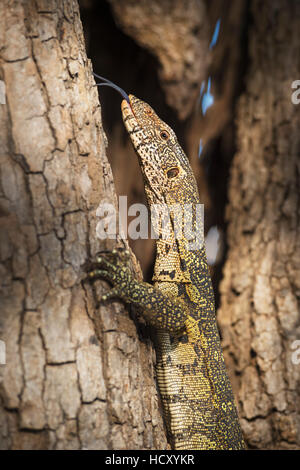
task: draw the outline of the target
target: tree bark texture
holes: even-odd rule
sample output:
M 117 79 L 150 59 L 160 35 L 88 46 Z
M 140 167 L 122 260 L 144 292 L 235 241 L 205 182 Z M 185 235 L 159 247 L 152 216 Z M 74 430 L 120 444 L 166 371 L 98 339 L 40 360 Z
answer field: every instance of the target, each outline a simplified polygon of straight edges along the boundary
M 299 37 L 300 23 L 300 3 L 294 0 L 288 2 L 252 0 L 250 4 L 252 20 L 248 34 L 248 67 L 244 92 L 239 101 L 237 112 L 237 150 L 231 169 L 227 214 L 228 228 L 227 238 L 229 249 L 221 289 L 221 307 L 218 313 L 226 359 L 240 404 L 243 431 L 250 448 L 300 448 L 300 366 L 293 361 L 293 341 L 300 339 L 299 304 L 300 288 L 299 161 L 300 145 L 299 130 L 300 126 L 299 109 L 291 100 L 293 80 L 299 79 L 300 59 Z
M 117 204 L 111 170 L 105 154 L 106 138 L 103 131 L 97 90 L 86 55 L 77 1 L 71 0 L 4 1 L 0 3 L 0 78 L 6 86 L 6 104 L 0 104 L 0 260 L 1 284 L 0 340 L 6 344 L 6 365 L 0 365 L 0 448 L 5 449 L 157 449 L 167 447 L 153 374 L 152 346 L 146 331 L 132 320 L 122 305 L 116 302 L 95 308 L 95 297 L 109 288 L 105 282 L 97 282 L 93 288 L 83 281 L 85 262 L 98 251 L 114 246 L 114 242 L 100 242 L 96 236 L 96 210 L 101 201 Z M 133 265 L 138 276 L 139 270 L 133 258 Z
M 190 114 L 193 107 L 199 91 L 199 83 L 204 79 L 209 57 L 207 53 L 209 45 L 208 38 L 208 24 L 205 4 L 203 0 L 154 0 L 150 2 L 146 0 L 128 0 L 124 2 L 116 0 L 109 0 L 116 19 L 124 31 L 143 47 L 150 51 L 156 58 L 160 64 L 159 75 L 162 86 L 166 94 L 166 99 L 169 105 L 174 108 L 182 119 Z

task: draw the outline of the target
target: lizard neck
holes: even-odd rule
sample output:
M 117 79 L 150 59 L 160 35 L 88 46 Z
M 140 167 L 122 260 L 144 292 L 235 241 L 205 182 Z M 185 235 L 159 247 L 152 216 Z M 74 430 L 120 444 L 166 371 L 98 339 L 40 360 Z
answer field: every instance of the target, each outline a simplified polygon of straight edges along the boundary
M 157 223 L 156 230 L 159 235 L 156 245 L 157 250 L 153 281 L 168 282 L 191 283 L 189 267 L 196 251 L 199 253 L 204 244 L 203 225 L 203 215 L 201 211 L 199 212 L 200 205 L 197 203 L 168 205 L 167 207 L 169 216 L 165 225 L 163 225 L 158 211 L 156 214 L 152 211 L 154 206 L 151 206 L 151 214 L 155 214 Z
M 187 266 L 186 259 L 186 253 L 185 240 L 174 240 L 173 241 L 169 240 L 158 240 L 156 244 L 156 250 L 157 250 L 154 270 L 153 281 L 157 282 L 166 282 L 187 283 L 191 283 L 190 275 Z

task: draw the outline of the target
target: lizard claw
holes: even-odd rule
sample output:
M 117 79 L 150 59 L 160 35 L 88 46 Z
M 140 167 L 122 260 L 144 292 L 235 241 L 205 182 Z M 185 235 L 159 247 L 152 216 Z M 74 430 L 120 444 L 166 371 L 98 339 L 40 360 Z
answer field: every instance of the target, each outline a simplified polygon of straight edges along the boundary
M 103 295 L 101 296 L 100 301 L 105 301 L 116 298 L 120 298 L 120 293 L 118 288 L 114 288 L 112 289 Z
M 126 297 L 125 292 L 126 287 L 130 282 L 132 280 L 133 276 L 129 267 L 130 252 L 127 250 L 118 248 L 111 251 L 103 251 L 98 253 L 94 262 L 91 263 L 91 268 L 88 272 L 88 279 L 92 281 L 98 279 L 102 279 L 112 284 L 113 288 L 101 297 L 100 301 L 105 301 L 112 298 L 121 298 Z
M 129 262 L 130 258 L 130 252 L 129 250 L 124 248 L 125 247 L 116 247 L 118 248 L 114 248 L 112 251 L 104 250 L 103 250 L 97 253 L 96 258 L 96 263 L 99 263 L 98 259 L 101 259 L 100 263 L 105 258 L 107 258 L 111 260 L 111 261 L 115 263 L 121 262 Z

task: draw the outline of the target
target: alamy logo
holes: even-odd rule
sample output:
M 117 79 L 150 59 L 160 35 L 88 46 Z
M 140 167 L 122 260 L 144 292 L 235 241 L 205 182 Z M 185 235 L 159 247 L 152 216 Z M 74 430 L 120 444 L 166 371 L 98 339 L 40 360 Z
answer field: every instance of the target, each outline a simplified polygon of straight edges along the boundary
M 297 90 L 293 92 L 291 96 L 291 100 L 294 105 L 298 105 L 300 102 L 300 80 L 296 80 L 292 82 L 291 88 Z
M 291 349 L 294 350 L 294 351 L 291 356 L 291 360 L 294 365 L 299 365 L 300 363 L 300 340 L 295 340 L 291 345 Z
M 6 346 L 4 341 L 0 340 L 0 365 L 5 365 L 6 363 Z
M 0 104 L 6 104 L 6 99 L 5 84 L 3 80 L 0 80 Z
M 176 204 L 172 205 L 160 204 L 152 204 L 150 210 L 150 215 L 147 207 L 143 204 L 134 204 L 128 207 L 127 204 L 127 196 L 119 196 L 119 211 L 117 212 L 113 204 L 102 202 L 99 206 L 96 213 L 100 220 L 97 224 L 96 231 L 98 239 L 116 239 L 118 233 L 123 239 L 128 237 L 133 240 L 140 239 L 161 239 L 166 240 L 173 244 L 175 240 L 184 238 L 188 244 L 188 250 L 192 251 L 201 249 L 204 244 L 204 208 L 203 204 Z M 128 217 L 134 217 L 128 224 Z M 152 225 L 149 227 L 149 220 Z

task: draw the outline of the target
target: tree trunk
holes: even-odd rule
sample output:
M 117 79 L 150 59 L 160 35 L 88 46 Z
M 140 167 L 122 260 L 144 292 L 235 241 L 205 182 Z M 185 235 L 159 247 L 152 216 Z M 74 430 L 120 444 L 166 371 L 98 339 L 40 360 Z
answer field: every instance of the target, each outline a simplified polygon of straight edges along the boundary
M 122 305 L 116 302 L 95 309 L 95 295 L 108 289 L 104 282 L 97 282 L 94 289 L 84 281 L 83 264 L 99 250 L 113 247 L 115 242 L 101 242 L 96 235 L 96 209 L 102 201 L 116 203 L 112 174 L 105 153 L 105 141 L 97 92 L 86 55 L 77 2 L 72 0 L 5 1 L 0 4 L 0 82 L 5 88 L 6 104 L 0 104 L 0 145 L 1 151 L 0 184 L 0 255 L 1 287 L 0 340 L 2 364 L 0 370 L 0 449 L 141 449 L 166 448 L 166 441 L 153 374 L 152 348 L 148 335 L 130 317 Z
M 300 367 L 295 360 L 295 340 L 299 340 L 300 253 L 299 192 L 300 109 L 292 101 L 292 82 L 299 78 L 299 56 L 300 5 L 298 1 L 251 0 L 252 23 L 248 35 L 248 67 L 245 90 L 239 102 L 237 118 L 238 150 L 232 165 L 227 212 L 229 249 L 221 289 L 221 306 L 218 317 L 223 335 L 223 345 L 226 359 L 240 404 L 243 431 L 250 447 L 257 448 L 300 448 L 300 391 L 299 387 Z

